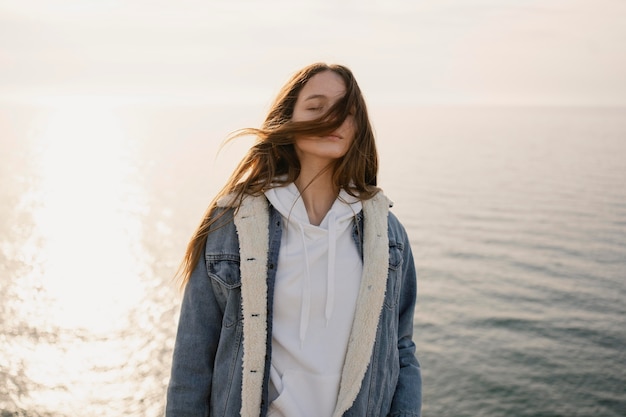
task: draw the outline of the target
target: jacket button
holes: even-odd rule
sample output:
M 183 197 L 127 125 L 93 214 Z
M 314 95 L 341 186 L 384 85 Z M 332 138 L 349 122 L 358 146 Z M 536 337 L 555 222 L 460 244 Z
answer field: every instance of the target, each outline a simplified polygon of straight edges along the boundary
M 270 270 L 274 269 L 274 264 L 272 263 L 269 264 L 269 268 Z

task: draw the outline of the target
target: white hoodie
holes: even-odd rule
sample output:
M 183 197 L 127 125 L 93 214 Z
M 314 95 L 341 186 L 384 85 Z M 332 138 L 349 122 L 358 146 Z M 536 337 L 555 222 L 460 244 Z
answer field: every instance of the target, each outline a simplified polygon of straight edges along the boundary
M 353 217 L 362 209 L 361 202 L 348 194 L 343 190 L 319 226 L 310 224 L 304 204 L 294 183 L 284 187 L 274 188 L 264 194 L 282 216 L 284 222 L 275 283 L 269 397 L 268 417 L 318 417 L 331 416 L 336 405 L 339 384 L 355 310 L 363 266 L 359 253 L 352 236 Z

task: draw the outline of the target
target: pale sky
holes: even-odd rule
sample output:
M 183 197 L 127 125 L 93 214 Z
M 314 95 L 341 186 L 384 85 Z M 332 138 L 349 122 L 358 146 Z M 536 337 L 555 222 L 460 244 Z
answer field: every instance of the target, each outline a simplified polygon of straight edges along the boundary
M 307 64 L 318 61 L 346 64 L 353 70 L 369 100 L 393 103 L 457 104 L 462 103 L 607 105 L 626 105 L 626 2 L 622 0 L 359 0 L 284 1 L 196 0 L 0 0 L 0 100 L 7 101 L 66 95 L 132 96 L 154 101 L 189 102 L 267 102 L 294 71 Z

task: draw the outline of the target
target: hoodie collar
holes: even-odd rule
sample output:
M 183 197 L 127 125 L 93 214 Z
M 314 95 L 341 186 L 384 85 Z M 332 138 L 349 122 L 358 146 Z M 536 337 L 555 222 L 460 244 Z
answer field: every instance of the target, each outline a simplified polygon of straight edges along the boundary
M 343 189 L 341 189 L 337 198 L 322 221 L 319 226 L 312 225 L 309 220 L 304 203 L 299 191 L 293 182 L 285 186 L 273 188 L 264 192 L 270 202 L 283 217 L 293 224 L 299 224 L 307 229 L 314 228 L 320 228 L 325 230 L 329 230 L 333 223 L 339 224 L 351 219 L 362 210 L 362 205 L 360 200 L 350 195 Z

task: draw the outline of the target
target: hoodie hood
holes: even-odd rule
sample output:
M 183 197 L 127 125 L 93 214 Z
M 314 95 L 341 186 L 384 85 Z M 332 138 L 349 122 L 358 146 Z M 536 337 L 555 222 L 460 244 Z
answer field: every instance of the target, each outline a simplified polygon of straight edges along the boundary
M 332 319 L 334 309 L 337 265 L 337 243 L 341 236 L 350 235 L 350 230 L 354 216 L 363 209 L 360 200 L 350 195 L 343 189 L 318 227 L 311 224 L 302 198 L 295 184 L 292 183 L 286 186 L 269 189 L 265 194 L 269 201 L 282 216 L 286 224 L 283 245 L 290 259 L 295 262 L 287 262 L 290 270 L 284 272 L 285 266 L 281 264 L 282 272 L 293 275 L 301 274 L 302 280 L 300 313 L 299 336 L 300 342 L 304 343 L 310 321 L 312 296 L 311 287 L 311 280 L 320 278 L 312 276 L 313 264 L 327 263 L 326 272 L 326 287 L 324 315 L 327 324 Z M 326 260 L 319 260 L 321 254 L 326 254 Z M 300 260 L 296 262 L 299 254 Z
M 286 186 L 273 188 L 265 192 L 266 197 L 281 215 L 291 223 L 302 225 L 311 229 L 323 229 L 327 230 L 334 225 L 349 223 L 356 214 L 361 211 L 362 207 L 360 200 L 348 194 L 345 190 L 341 189 L 338 197 L 327 214 L 322 221 L 319 226 L 311 225 L 306 210 L 305 206 L 299 191 L 293 182 Z

